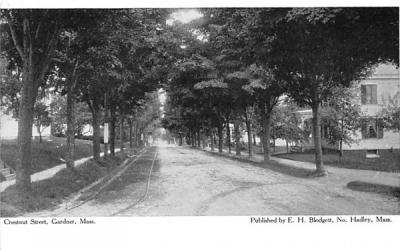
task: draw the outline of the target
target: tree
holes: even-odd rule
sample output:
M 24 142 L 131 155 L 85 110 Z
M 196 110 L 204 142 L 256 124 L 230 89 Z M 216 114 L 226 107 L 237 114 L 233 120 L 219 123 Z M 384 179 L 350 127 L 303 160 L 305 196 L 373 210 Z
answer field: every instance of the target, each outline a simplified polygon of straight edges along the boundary
M 226 102 L 228 98 L 227 93 L 228 84 L 218 79 L 210 79 L 212 80 L 207 80 L 199 82 L 194 85 L 194 89 L 201 90 L 206 99 L 208 99 L 208 103 L 209 111 L 211 111 L 214 116 L 217 127 L 218 138 L 219 140 L 218 146 L 219 152 L 223 152 L 223 130 L 224 118 L 223 111 L 227 108 Z
M 322 106 L 321 115 L 322 125 L 327 131 L 326 137 L 331 144 L 335 144 L 339 143 L 339 154 L 341 158 L 343 155 L 343 143 L 349 144 L 355 141 L 354 137 L 357 131 L 361 126 L 362 118 L 361 108 L 357 101 L 356 88 L 336 88 L 332 90 L 332 96 Z
M 46 104 L 42 102 L 38 102 L 35 104 L 34 111 L 34 123 L 36 127 L 37 131 L 39 135 L 39 142 L 42 143 L 42 135 L 43 129 L 49 126 L 50 126 L 51 122 L 51 117 L 50 117 L 48 108 Z
M 166 27 L 165 20 L 169 11 L 158 9 L 141 9 L 125 12 L 126 18 L 121 18 L 117 25 L 126 32 L 119 32 L 111 36 L 114 45 L 117 49 L 114 57 L 120 62 L 117 68 L 108 76 L 109 82 L 113 83 L 113 87 L 108 92 L 108 105 L 105 109 L 109 108 L 111 113 L 110 125 L 110 144 L 111 154 L 114 154 L 115 126 L 116 122 L 115 115 L 118 111 L 120 127 L 121 149 L 123 146 L 123 134 L 124 121 L 127 120 L 130 128 L 130 145 L 133 145 L 132 139 L 133 133 L 133 118 L 139 119 L 137 112 L 143 101 L 148 99 L 146 94 L 154 91 L 165 83 L 168 75 L 168 67 L 173 60 L 174 46 L 174 39 L 171 39 L 172 32 Z M 119 100 L 118 104 L 113 100 Z M 136 131 L 138 128 L 138 124 L 136 124 Z
M 280 105 L 276 107 L 272 115 L 273 131 L 273 138 L 279 138 L 284 139 L 286 142 L 287 151 L 289 152 L 289 143 L 293 143 L 297 144 L 300 142 L 306 141 L 310 134 L 310 131 L 308 131 L 304 128 L 301 127 L 301 120 L 300 115 L 296 112 L 301 109 L 291 100 L 285 99 Z
M 1 69 L 1 73 L 0 96 L 1 96 L 0 103 L 0 108 L 7 114 L 11 114 L 13 118 L 18 118 L 18 111 L 20 95 L 21 85 L 20 77 L 20 73 L 17 71 L 12 72 L 12 70 L 6 68 L 7 62 L 5 58 L 0 58 Z
M 50 111 L 52 119 L 52 130 L 54 135 L 65 136 L 66 134 L 67 114 L 67 100 L 66 96 L 54 95 L 50 104 Z M 85 103 L 80 102 L 76 102 L 75 107 L 75 122 L 74 135 L 78 137 L 84 136 L 83 131 L 84 127 L 91 124 L 91 115 L 90 111 Z
M 262 120 L 263 133 L 264 159 L 267 162 L 270 158 L 270 139 L 271 113 L 279 98 L 285 89 L 285 81 L 275 77 L 274 69 L 269 63 L 268 58 L 265 54 L 268 49 L 270 41 L 268 34 L 265 34 L 265 26 L 264 24 L 266 17 L 275 18 L 271 15 L 265 15 L 264 9 L 219 9 L 204 11 L 207 19 L 207 25 L 214 29 L 210 36 L 210 41 L 216 43 L 223 56 L 231 58 L 230 63 L 231 72 L 227 76 L 229 81 L 240 82 L 243 86 L 238 89 L 246 90 L 237 92 L 236 96 L 240 98 L 244 98 L 250 94 L 253 98 L 255 104 Z M 242 114 L 247 114 L 246 109 L 252 105 L 252 103 L 242 101 L 239 105 Z M 246 122 L 249 139 L 251 136 L 249 122 Z M 251 149 L 251 138 L 249 146 Z
M 300 106 L 311 106 L 313 113 L 313 133 L 316 162 L 316 176 L 325 175 L 326 171 L 323 164 L 321 137 L 321 103 L 327 100 L 332 94 L 332 90 L 338 87 L 348 87 L 354 82 L 367 76 L 369 69 L 376 63 L 388 61 L 398 62 L 398 8 L 296 8 L 289 10 L 277 20 L 269 21 L 265 27 L 266 35 L 271 38 L 270 49 L 263 54 L 270 57 L 270 63 L 275 69 L 277 76 L 283 79 L 289 84 L 288 93 Z
M 389 98 L 385 104 L 383 105 L 385 105 L 381 111 L 378 115 L 378 116 L 383 118 L 384 126 L 385 128 L 394 130 L 395 131 L 400 131 L 400 92 L 397 92 L 393 97 Z
M 228 77 L 245 80 L 248 82 L 242 88 L 255 97 L 255 102 L 257 106 L 257 110 L 261 119 L 262 129 L 262 138 L 264 157 L 264 161 L 270 161 L 270 150 L 271 128 L 272 111 L 277 104 L 281 95 L 285 89 L 285 83 L 276 79 L 271 69 L 267 68 L 267 66 L 261 66 L 254 64 L 248 67 L 243 71 L 234 72 Z
M 21 9 L 17 10 L 13 9 L 1 9 L 2 30 L 7 40 L 12 41 L 13 49 L 5 52 L 11 65 L 20 67 L 22 74 L 22 83 L 19 107 L 18 132 L 18 149 L 19 155 L 16 170 L 16 186 L 19 191 L 29 191 L 31 186 L 30 174 L 31 162 L 31 149 L 33 117 L 33 111 L 39 86 L 46 86 L 46 76 L 50 68 L 59 37 L 62 31 L 80 24 L 81 22 L 80 18 L 85 17 L 80 10 L 73 10 Z

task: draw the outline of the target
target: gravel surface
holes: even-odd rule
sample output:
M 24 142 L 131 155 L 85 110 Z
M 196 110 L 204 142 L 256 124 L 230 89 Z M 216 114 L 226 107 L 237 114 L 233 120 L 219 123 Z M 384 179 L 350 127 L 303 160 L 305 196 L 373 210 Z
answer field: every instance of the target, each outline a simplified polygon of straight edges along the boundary
M 209 216 L 238 215 L 311 215 L 386 214 L 400 214 L 399 198 L 387 195 L 349 190 L 346 186 L 350 180 L 348 175 L 332 174 L 326 177 L 318 178 L 310 178 L 288 174 L 276 170 L 277 166 L 259 166 L 213 155 L 199 150 L 169 145 L 161 145 L 152 148 L 133 164 L 118 178 L 93 199 L 80 206 L 70 210 L 66 209 L 67 203 L 52 211 L 45 211 L 25 216 L 187 216 L 205 215 Z M 154 161 L 149 186 L 148 184 L 150 169 Z M 148 193 L 144 198 L 148 186 Z

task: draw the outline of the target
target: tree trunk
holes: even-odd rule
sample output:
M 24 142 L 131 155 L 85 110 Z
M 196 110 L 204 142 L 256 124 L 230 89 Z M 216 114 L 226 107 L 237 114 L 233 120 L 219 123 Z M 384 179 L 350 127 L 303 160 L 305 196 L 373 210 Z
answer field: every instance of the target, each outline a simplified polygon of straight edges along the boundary
M 139 121 L 136 121 L 135 130 L 135 146 L 138 147 L 139 147 Z
M 226 124 L 227 139 L 228 149 L 228 153 L 231 154 L 231 133 L 229 123 L 229 119 Z
M 67 168 L 71 169 L 74 168 L 75 152 L 75 93 L 72 89 L 72 87 L 71 86 L 68 90 L 67 97 L 67 129 L 66 133 L 67 139 L 67 151 L 66 164 Z
M 234 124 L 234 131 L 235 141 L 235 145 L 236 155 L 240 155 L 241 154 L 240 141 L 240 121 L 237 119 L 235 119 Z
M 214 151 L 214 133 L 212 129 L 211 128 L 210 137 L 211 145 L 210 143 L 211 148 L 211 151 Z
M 182 146 L 183 142 L 182 133 L 179 133 L 179 146 Z
M 343 152 L 343 143 L 344 127 L 344 122 L 342 118 L 341 121 L 341 135 L 339 148 L 339 152 L 340 162 L 342 162 Z
M 289 145 L 287 140 L 284 141 L 286 141 L 286 145 L 287 153 L 289 153 Z
M 121 113 L 120 115 L 120 151 L 123 152 L 124 150 L 124 117 Z
M 253 145 L 256 145 L 256 136 L 257 135 L 253 134 Z
M 106 144 L 106 138 L 105 136 L 106 132 L 106 128 L 105 124 L 109 122 L 108 111 L 107 97 L 107 93 L 105 93 L 104 96 L 104 124 L 103 128 L 104 128 L 103 134 L 104 140 L 104 157 L 106 157 L 108 153 L 109 143 L 109 138 L 107 138 L 108 140 Z M 108 132 L 107 134 L 109 134 Z
M 200 149 L 201 146 L 201 140 L 200 136 L 201 138 L 200 128 L 198 128 L 197 133 L 197 144 Z
M 93 157 L 96 161 L 100 160 L 100 110 L 98 104 L 94 103 L 93 108 L 92 116 L 93 118 L 92 124 L 93 128 Z
M 246 121 L 246 125 L 248 140 L 248 149 L 249 157 L 252 157 L 253 152 L 252 143 L 252 134 L 250 120 L 248 118 L 247 112 L 245 115 Z
M 196 148 L 198 144 L 197 142 L 198 140 L 197 134 L 197 130 L 195 128 L 193 131 L 194 145 Z
M 223 131 L 222 124 L 221 122 L 218 126 L 218 140 L 219 138 L 218 142 L 219 152 L 222 153 L 223 151 Z
M 132 124 L 133 122 L 131 118 L 129 118 L 129 142 L 130 148 L 133 148 L 133 129 Z
M 263 135 L 263 146 L 264 162 L 266 162 L 270 160 L 270 133 L 271 119 L 271 115 L 269 111 L 262 110 L 262 118 L 263 132 L 262 137 Z
M 326 171 L 323 164 L 322 146 L 321 135 L 321 126 L 320 109 L 320 105 L 315 103 L 312 107 L 313 117 L 312 121 L 313 125 L 313 135 L 315 151 L 316 172 L 317 175 L 326 175 Z
M 41 126 L 37 126 L 37 131 L 39 135 L 39 143 L 42 143 L 42 133 L 40 127 Z
M 342 163 L 343 153 L 343 140 L 341 137 L 339 147 L 339 157 L 340 163 Z
M 273 151 L 275 154 L 276 150 L 276 140 L 274 136 L 273 138 Z
M 16 31 L 12 22 L 8 20 L 12 41 L 23 63 L 22 86 L 20 93 L 18 128 L 18 155 L 16 165 L 16 189 L 23 194 L 31 191 L 31 180 L 30 176 L 31 172 L 32 156 L 31 150 L 32 138 L 33 112 L 39 85 L 43 81 L 55 49 L 56 39 L 59 33 L 58 25 L 51 25 L 45 29 L 36 29 L 36 32 L 32 32 L 28 15 L 23 16 L 23 26 L 21 31 Z M 39 36 L 41 40 L 44 34 L 50 38 L 45 42 L 39 42 Z
M 33 119 L 33 115 L 34 103 L 36 98 L 37 88 L 35 87 L 36 83 L 33 81 L 32 72 L 28 71 L 33 67 L 28 67 L 30 68 L 24 71 L 23 78 L 23 82 L 19 106 L 18 133 L 18 155 L 16 167 L 16 186 L 19 191 L 24 192 L 29 192 L 31 188 L 31 177 L 30 179 L 32 157 L 31 153 L 32 133 Z M 27 67 L 26 65 L 23 67 Z
M 115 147 L 116 129 L 116 112 L 115 105 L 112 103 L 110 103 L 110 124 L 109 130 L 110 136 L 109 140 L 110 148 L 110 154 L 113 156 L 115 156 Z

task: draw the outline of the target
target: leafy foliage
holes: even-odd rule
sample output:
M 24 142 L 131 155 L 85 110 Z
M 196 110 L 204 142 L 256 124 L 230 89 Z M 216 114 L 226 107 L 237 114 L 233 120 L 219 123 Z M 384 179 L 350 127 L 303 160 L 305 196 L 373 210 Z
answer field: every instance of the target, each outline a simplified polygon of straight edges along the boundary
M 347 89 L 341 88 L 334 89 L 333 94 L 325 104 L 322 109 L 322 113 L 321 117 L 323 126 L 328 128 L 329 134 L 328 132 L 327 138 L 332 145 L 340 141 L 349 144 L 355 141 L 355 135 L 358 130 L 361 126 L 361 119 L 362 115 L 361 108 L 359 104 L 359 98 L 356 94 L 357 92 L 355 87 Z
M 383 117 L 384 125 L 385 128 L 394 130 L 395 131 L 400 131 L 400 92 L 398 92 L 383 105 L 385 105 L 379 115 L 381 117 Z

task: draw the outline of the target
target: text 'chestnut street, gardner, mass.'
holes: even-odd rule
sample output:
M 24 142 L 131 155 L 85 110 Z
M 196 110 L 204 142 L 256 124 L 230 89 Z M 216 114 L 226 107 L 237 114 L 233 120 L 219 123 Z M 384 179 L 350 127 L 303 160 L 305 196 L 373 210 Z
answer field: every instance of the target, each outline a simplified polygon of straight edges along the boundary
M 95 220 L 93 219 L 81 218 L 46 218 L 45 219 L 41 218 L 19 219 L 10 218 L 7 218 L 3 219 L 3 224 L 6 225 L 75 225 L 79 224 L 90 225 L 96 224 Z

